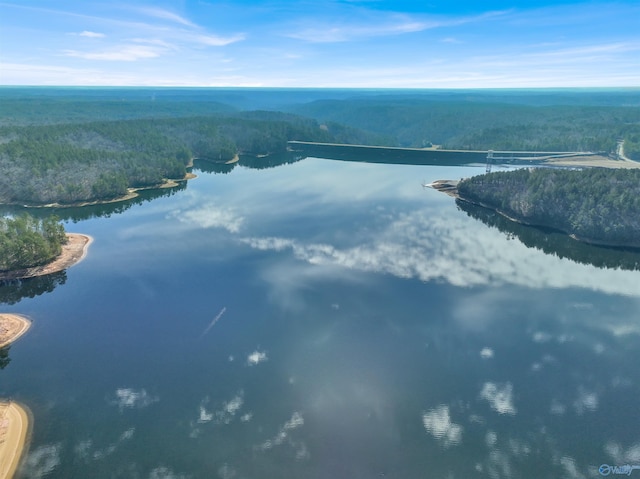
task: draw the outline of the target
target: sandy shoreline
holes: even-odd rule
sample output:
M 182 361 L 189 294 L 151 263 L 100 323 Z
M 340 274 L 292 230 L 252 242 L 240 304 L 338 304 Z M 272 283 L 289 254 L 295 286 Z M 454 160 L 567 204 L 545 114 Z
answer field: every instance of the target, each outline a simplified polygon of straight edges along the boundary
M 71 266 L 76 264 L 83 260 L 87 254 L 89 245 L 93 242 L 93 238 L 87 235 L 72 233 L 67 233 L 68 243 L 62 246 L 62 253 L 53 261 L 45 265 L 19 270 L 0 273 L 0 280 L 24 279 L 39 276 L 45 275 L 64 270 Z
M 26 450 L 29 437 L 29 413 L 26 407 L 14 402 L 2 402 L 0 405 L 0 479 L 9 479 L 14 477 L 16 471 Z
M 31 321 L 23 316 L 15 314 L 4 313 L 0 313 L 0 348 L 7 346 L 25 334 L 31 325 Z

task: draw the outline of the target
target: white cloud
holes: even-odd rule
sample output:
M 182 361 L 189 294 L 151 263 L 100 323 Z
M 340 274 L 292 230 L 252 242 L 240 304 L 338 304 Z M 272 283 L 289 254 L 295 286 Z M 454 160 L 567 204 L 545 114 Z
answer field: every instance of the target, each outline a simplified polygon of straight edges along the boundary
M 290 431 L 294 430 L 303 426 L 304 424 L 304 419 L 301 413 L 297 412 L 294 412 L 289 420 L 281 427 L 279 431 L 274 437 L 263 442 L 263 443 L 256 447 L 257 450 L 266 451 L 282 444 L 287 440 L 290 444 L 298 449 L 296 455 L 298 459 L 302 459 L 308 457 L 308 451 L 306 451 L 306 446 L 302 443 L 297 443 L 289 438 Z
M 219 206 L 214 203 L 209 203 L 184 211 L 179 209 L 172 212 L 167 216 L 175 218 L 181 222 L 190 225 L 194 225 L 203 228 L 222 228 L 232 233 L 238 233 L 245 222 L 244 218 L 236 213 L 234 209 L 227 207 Z
M 452 445 L 457 445 L 461 443 L 463 428 L 459 425 L 452 422 L 450 417 L 449 406 L 442 404 L 427 412 L 423 413 L 422 420 L 425 429 L 437 439 L 441 441 L 444 447 L 448 447 Z
M 197 422 L 200 423 L 205 423 L 209 422 L 213 419 L 214 415 L 214 414 L 209 412 L 205 409 L 204 405 L 201 404 L 199 408 L 200 413 Z
M 550 410 L 551 414 L 557 415 L 561 415 L 565 414 L 566 410 L 566 406 L 561 403 L 556 399 L 553 399 L 551 403 Z
M 61 461 L 60 457 L 63 445 L 59 444 L 43 445 L 30 452 L 25 461 L 23 468 L 23 472 L 26 477 L 35 478 L 42 478 L 47 476 L 55 470 L 60 465 Z
M 578 395 L 573 404 L 574 409 L 577 414 L 582 415 L 585 411 L 594 412 L 597 408 L 599 403 L 599 399 L 597 393 L 590 391 L 585 390 L 583 387 L 580 387 L 578 391 Z
M 196 35 L 192 37 L 193 41 L 200 44 L 204 45 L 217 47 L 224 46 L 244 40 L 246 38 L 246 34 L 241 33 L 228 37 L 223 37 L 215 35 L 207 34 L 209 35 Z
M 217 424 L 230 424 L 242 407 L 244 403 L 244 393 L 241 389 L 234 397 L 222 404 L 221 408 L 213 412 L 207 411 L 206 406 L 209 402 L 209 397 L 205 398 L 201 403 L 199 407 L 199 415 L 197 423 L 204 424 L 213 421 Z
M 105 37 L 105 34 L 97 32 L 89 31 L 86 30 L 79 33 L 77 35 L 90 38 L 101 38 Z
M 494 351 L 490 348 L 486 347 L 481 350 L 480 355 L 483 359 L 489 359 L 494 357 Z
M 268 360 L 267 353 L 263 351 L 260 351 L 256 350 L 247 357 L 247 364 L 251 366 L 253 366 L 266 361 Z
M 162 466 L 154 468 L 149 475 L 149 479 L 187 479 L 188 476 L 182 474 L 178 474 L 169 468 Z
M 572 479 L 584 479 L 587 477 L 579 471 L 576 463 L 575 459 L 569 456 L 565 455 L 560 458 L 560 463 L 565 471 L 565 477 Z
M 492 447 L 496 445 L 497 439 L 497 433 L 493 431 L 490 430 L 486 432 L 485 439 L 485 443 L 488 447 Z
M 290 250 L 295 258 L 313 265 L 335 266 L 362 271 L 390 274 L 403 278 L 414 278 L 424 281 L 444 280 L 456 286 L 469 286 L 513 284 L 529 288 L 557 288 L 578 287 L 609 293 L 640 296 L 640 282 L 634 280 L 637 272 L 611 269 L 602 269 L 594 272 L 593 267 L 542 253 L 519 242 L 511 242 L 505 246 L 504 235 L 495 229 L 483 228 L 463 217 L 438 215 L 436 208 L 424 208 L 401 214 L 381 222 L 377 230 L 355 245 L 336 246 L 328 242 L 307 243 L 292 238 L 274 237 L 245 237 L 240 240 L 254 249 L 280 251 Z M 545 339 L 544 332 L 533 338 L 539 341 Z M 469 308 L 478 308 L 475 300 Z
M 614 441 L 610 441 L 605 444 L 604 450 L 609 455 L 613 462 L 619 465 L 628 464 L 640 464 L 640 442 L 632 445 L 625 449 L 620 443 Z
M 374 26 L 346 24 L 340 25 L 332 24 L 319 25 L 310 27 L 288 34 L 289 37 L 314 43 L 326 43 L 343 42 L 359 38 L 394 35 L 421 31 L 430 28 L 434 28 L 438 25 L 414 21 L 407 19 L 399 19 L 385 24 L 374 25 Z
M 453 26 L 476 22 L 503 15 L 507 12 L 488 12 L 478 16 L 456 17 L 442 17 L 419 15 L 412 15 L 401 13 L 394 13 L 357 8 L 348 10 L 347 14 L 335 15 L 328 19 L 298 20 L 306 24 L 287 34 L 288 37 L 314 43 L 331 43 L 385 36 L 413 33 L 431 29 Z M 349 20 L 335 20 L 345 17 Z
M 93 442 L 91 439 L 82 441 L 75 446 L 74 450 L 80 459 L 89 460 L 87 459 L 100 460 L 112 455 L 121 444 L 132 439 L 135 432 L 135 428 L 129 428 L 121 434 L 117 440 L 106 447 L 101 449 L 95 449 L 92 453 Z
M 121 388 L 116 390 L 115 395 L 116 399 L 112 402 L 122 410 L 125 408 L 144 408 L 155 402 L 159 401 L 159 398 L 154 396 L 149 395 L 145 389 L 136 390 L 128 388 Z
M 108 50 L 90 52 L 74 50 L 66 50 L 63 52 L 66 56 L 80 58 L 88 60 L 113 61 L 123 61 L 127 62 L 160 57 L 167 49 L 155 46 L 148 46 L 136 44 L 131 44 L 114 47 Z
M 488 401 L 491 408 L 501 414 L 515 415 L 517 411 L 513 404 L 513 388 L 512 384 L 508 382 L 504 384 L 498 384 L 490 382 L 485 382 L 480 393 L 480 398 Z
M 185 18 L 171 11 L 159 8 L 149 7 L 140 7 L 135 9 L 140 12 L 149 16 L 166 20 L 183 25 L 188 27 L 195 28 L 200 28 L 196 24 Z

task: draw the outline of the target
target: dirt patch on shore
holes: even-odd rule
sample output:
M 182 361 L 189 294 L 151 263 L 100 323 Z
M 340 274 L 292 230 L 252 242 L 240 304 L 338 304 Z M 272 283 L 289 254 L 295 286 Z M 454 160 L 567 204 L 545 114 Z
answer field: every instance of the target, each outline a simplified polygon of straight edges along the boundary
M 546 160 L 544 164 L 571 167 L 597 167 L 614 168 L 635 169 L 640 168 L 640 162 L 629 160 L 618 160 L 598 155 L 594 155 L 590 156 L 581 156 L 552 159 Z
M 89 246 L 94 239 L 87 235 L 72 233 L 67 233 L 68 243 L 62 246 L 62 253 L 55 259 L 51 262 L 45 265 L 19 270 L 4 272 L 0 273 L 0 281 L 4 280 L 23 279 L 46 275 L 67 269 L 69 267 L 80 262 L 86 256 Z

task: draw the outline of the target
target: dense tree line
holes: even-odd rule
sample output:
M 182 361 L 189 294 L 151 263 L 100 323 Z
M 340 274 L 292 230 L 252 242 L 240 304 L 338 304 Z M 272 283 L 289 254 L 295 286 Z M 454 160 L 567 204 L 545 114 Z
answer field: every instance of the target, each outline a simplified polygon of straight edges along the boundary
M 265 112 L 259 114 L 224 117 L 205 117 L 93 122 L 70 124 L 36 125 L 25 127 L 0 127 L 0 202 L 33 204 L 68 203 L 98 199 L 108 199 L 124 195 L 128 188 L 159 185 L 167 178 L 181 179 L 185 176 L 187 164 L 194 158 L 224 162 L 239 154 L 265 155 L 286 150 L 288 140 L 334 141 L 332 134 L 315 121 L 291 115 Z
M 26 214 L 15 217 L 0 218 L 0 271 L 8 271 L 28 268 L 48 263 L 61 253 L 63 244 L 67 242 L 64 227 L 54 218 L 38 219 Z
M 561 151 L 574 151 L 615 152 L 617 138 L 625 138 L 625 152 L 629 157 L 640 161 L 640 108 L 629 106 L 545 105 L 541 106 L 483 101 L 448 101 L 424 100 L 419 97 L 410 99 L 395 96 L 388 98 L 362 98 L 347 100 L 323 100 L 295 107 L 297 113 L 323 121 L 332 121 L 369 131 L 387 139 L 387 146 L 422 147 L 437 144 L 449 149 Z
M 640 169 L 599 169 L 572 170 L 535 168 L 491 173 L 466 179 L 459 183 L 458 190 L 461 198 L 488 206 L 526 223 L 547 226 L 567 232 L 587 241 L 618 245 L 640 247 Z

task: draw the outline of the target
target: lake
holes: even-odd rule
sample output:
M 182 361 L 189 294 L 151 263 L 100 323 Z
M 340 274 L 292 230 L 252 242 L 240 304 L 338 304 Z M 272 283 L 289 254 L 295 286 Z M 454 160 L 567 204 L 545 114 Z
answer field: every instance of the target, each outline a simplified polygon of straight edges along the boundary
M 265 170 L 237 166 L 225 174 L 201 171 L 179 191 L 108 212 L 105 208 L 64 213 L 66 230 L 94 236 L 87 259 L 57 277 L 1 287 L 2 311 L 25 314 L 34 321 L 29 333 L 11 346 L 0 374 L 0 396 L 27 404 L 34 416 L 32 442 L 20 476 L 28 478 L 492 478 L 598 478 L 600 465 L 640 465 L 640 254 L 579 245 L 558 234 L 527 228 L 513 232 L 460 208 L 451 197 L 421 186 L 422 180 L 454 179 L 484 172 L 484 165 L 456 167 L 373 164 L 309 158 Z M 565 243 L 554 250 L 551 240 Z

